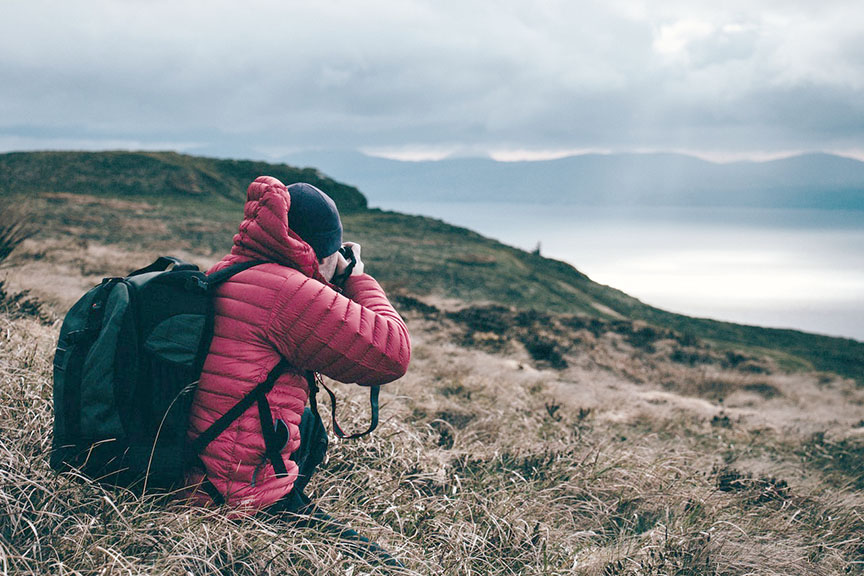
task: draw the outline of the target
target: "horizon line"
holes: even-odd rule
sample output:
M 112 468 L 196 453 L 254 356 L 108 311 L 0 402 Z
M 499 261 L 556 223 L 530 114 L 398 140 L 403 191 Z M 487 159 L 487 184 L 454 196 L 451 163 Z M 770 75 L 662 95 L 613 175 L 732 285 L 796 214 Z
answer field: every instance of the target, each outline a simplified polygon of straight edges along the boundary
M 776 151 L 736 152 L 720 151 L 716 152 L 674 148 L 661 148 L 611 149 L 590 148 L 562 150 L 504 150 L 463 154 L 449 151 L 445 153 L 431 151 L 364 149 L 355 150 L 366 156 L 403 162 L 416 163 L 463 159 L 486 159 L 501 163 L 542 162 L 587 156 L 663 155 L 680 155 L 698 159 L 715 164 L 729 164 L 749 162 L 762 163 L 810 155 L 829 155 L 864 162 L 864 149 L 803 149 Z
M 435 162 L 454 160 L 483 159 L 501 163 L 522 163 L 543 162 L 588 156 L 669 155 L 684 156 L 715 164 L 762 163 L 811 155 L 826 155 L 864 162 L 864 149 L 802 149 L 771 152 L 707 152 L 687 149 L 665 148 L 611 149 L 589 148 L 561 150 L 503 150 L 462 154 L 452 151 L 373 149 L 361 147 L 341 150 L 356 152 L 370 158 L 376 158 L 408 163 Z M 105 146 L 87 145 L 79 147 L 32 147 L 0 149 L 0 154 L 60 152 L 114 152 L 145 153 L 164 152 L 222 159 L 262 161 L 273 163 L 288 163 L 292 155 L 308 152 L 326 152 L 339 150 L 335 148 L 318 148 L 278 153 L 259 150 L 259 154 L 209 154 L 205 151 L 196 152 L 196 148 L 204 148 L 198 144 L 189 145 L 164 142 L 155 145 L 139 142 L 124 145 L 114 141 Z

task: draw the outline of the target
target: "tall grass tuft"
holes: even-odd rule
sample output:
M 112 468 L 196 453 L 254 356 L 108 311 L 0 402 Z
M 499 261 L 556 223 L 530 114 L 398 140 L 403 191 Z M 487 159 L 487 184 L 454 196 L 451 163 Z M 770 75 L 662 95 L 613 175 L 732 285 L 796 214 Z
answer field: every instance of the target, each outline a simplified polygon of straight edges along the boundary
M 5 202 L 0 205 L 0 265 L 2 265 L 12 252 L 23 242 L 37 233 L 38 229 L 27 212 L 19 207 L 13 205 L 8 202 Z

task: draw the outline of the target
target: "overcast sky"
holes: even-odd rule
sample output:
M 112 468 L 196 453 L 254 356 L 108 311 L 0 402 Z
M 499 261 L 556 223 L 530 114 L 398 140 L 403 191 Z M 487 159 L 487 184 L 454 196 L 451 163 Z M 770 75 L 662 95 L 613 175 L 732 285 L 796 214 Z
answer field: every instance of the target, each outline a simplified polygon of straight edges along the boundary
M 559 0 L 362 0 L 191 1 L 177 0 L 1 0 L 0 5 L 0 150 L 79 148 L 173 149 L 192 153 L 268 159 L 307 149 L 349 148 L 401 158 L 430 158 L 453 154 L 489 154 L 501 159 L 552 157 L 584 151 L 684 151 L 716 159 L 765 158 L 801 151 L 826 150 L 864 158 L 864 3 L 860 0 Z

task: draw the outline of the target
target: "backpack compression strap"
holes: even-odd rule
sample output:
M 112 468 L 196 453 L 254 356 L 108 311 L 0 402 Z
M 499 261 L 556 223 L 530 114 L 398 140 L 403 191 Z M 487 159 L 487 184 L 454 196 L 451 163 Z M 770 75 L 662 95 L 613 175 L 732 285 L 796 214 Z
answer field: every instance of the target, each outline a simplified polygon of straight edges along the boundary
M 344 433 L 336 418 L 336 397 L 332 390 L 318 378 L 314 372 L 308 371 L 306 377 L 310 392 L 309 397 L 310 407 L 314 415 L 320 419 L 317 402 L 317 394 L 319 390 L 319 383 L 329 395 L 331 402 L 331 416 L 334 432 L 339 438 L 346 439 L 354 439 L 367 435 L 377 428 L 379 420 L 379 398 L 380 386 L 376 385 L 370 387 L 371 422 L 369 427 L 365 431 L 348 435 Z

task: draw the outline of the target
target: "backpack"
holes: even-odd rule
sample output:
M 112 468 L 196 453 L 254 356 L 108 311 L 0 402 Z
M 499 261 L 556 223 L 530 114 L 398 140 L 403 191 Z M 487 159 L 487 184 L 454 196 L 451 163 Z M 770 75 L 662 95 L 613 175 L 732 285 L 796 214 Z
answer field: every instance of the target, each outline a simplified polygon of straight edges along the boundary
M 204 448 L 244 412 L 257 403 L 268 458 L 278 476 L 287 472 L 281 453 L 289 432 L 282 420 L 273 421 L 266 396 L 287 366 L 283 360 L 262 381 L 191 443 L 187 442 L 188 412 L 212 340 L 214 315 L 212 296 L 216 287 L 236 274 L 264 262 L 251 261 L 229 266 L 208 276 L 194 265 L 172 257 L 160 257 L 152 264 L 122 277 L 108 277 L 77 301 L 64 318 L 54 358 L 54 431 L 50 464 L 57 471 L 75 470 L 103 484 L 169 490 L 182 486 L 185 468 L 195 464 Z M 356 438 L 370 433 L 378 424 L 378 386 L 369 387 L 373 421 L 365 432 L 346 435 L 336 421 L 336 399 L 332 391 L 311 372 L 307 372 L 311 410 L 320 422 L 316 395 L 321 384 L 330 396 L 334 432 L 341 438 Z M 219 493 L 212 493 L 214 501 L 221 501 Z
M 80 298 L 64 318 L 54 358 L 54 432 L 50 464 L 57 471 L 76 469 L 91 478 L 107 484 L 132 486 L 144 480 L 144 486 L 169 489 L 180 485 L 188 456 L 184 453 L 189 406 L 212 338 L 214 316 L 211 296 L 215 287 L 237 273 L 263 262 L 253 261 L 234 265 L 207 276 L 196 266 L 171 257 L 161 257 L 152 264 L 126 276 L 107 278 Z

